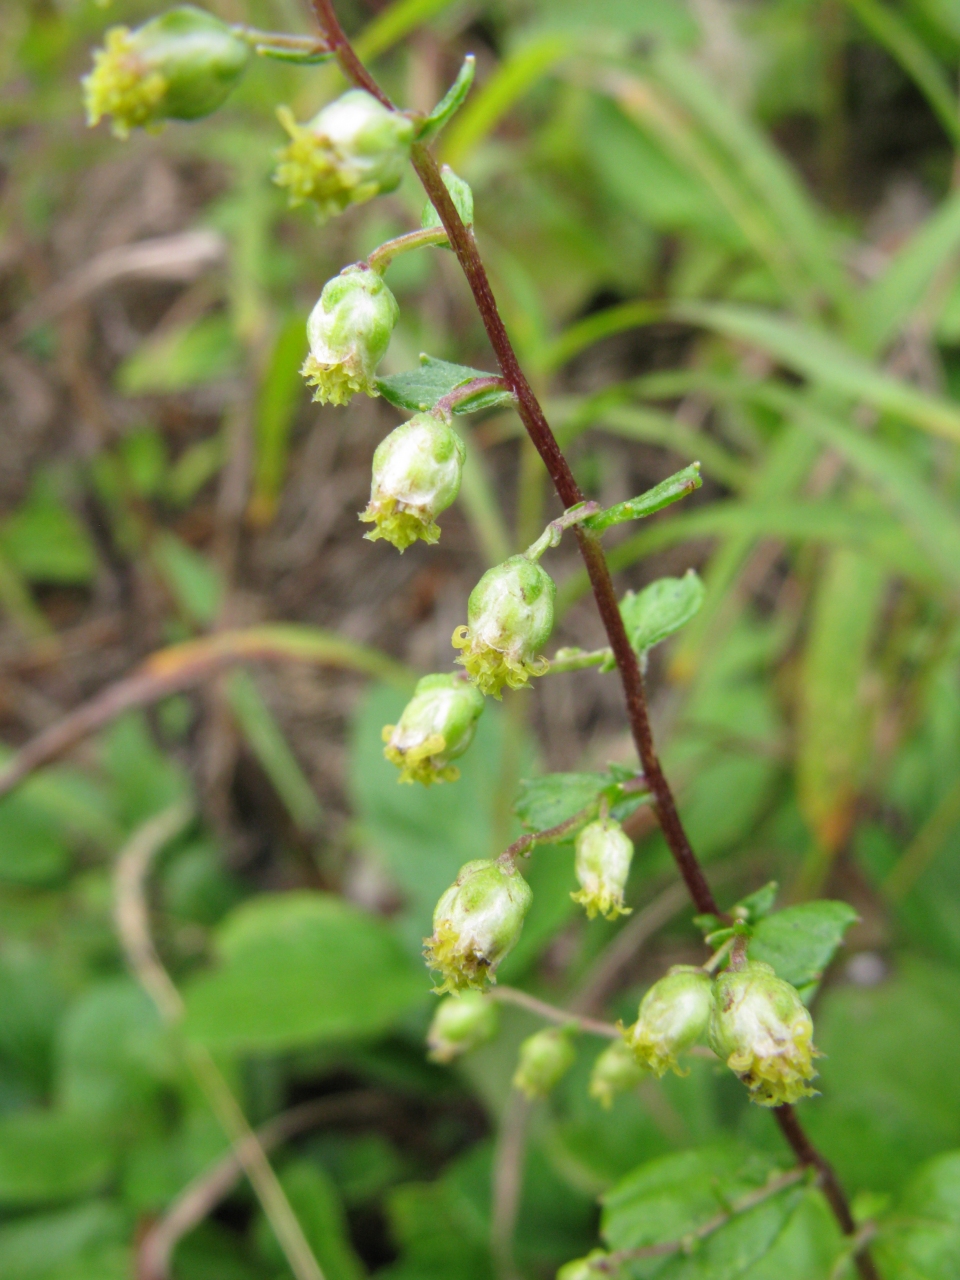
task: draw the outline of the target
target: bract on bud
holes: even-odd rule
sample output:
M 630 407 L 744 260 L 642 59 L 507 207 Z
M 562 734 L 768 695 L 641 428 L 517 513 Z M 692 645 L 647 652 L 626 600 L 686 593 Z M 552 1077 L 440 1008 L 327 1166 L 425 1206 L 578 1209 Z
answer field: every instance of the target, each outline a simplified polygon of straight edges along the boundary
M 355 265 L 346 268 L 326 284 L 307 322 L 309 352 L 300 372 L 314 389 L 313 400 L 322 403 L 345 404 L 358 392 L 372 396 L 378 395 L 374 381 L 375 370 L 386 351 L 399 315 L 399 308 L 393 295 L 378 273 L 363 266 Z
M 445 1064 L 492 1038 L 496 1033 L 498 1025 L 498 1009 L 492 1001 L 479 992 L 468 990 L 459 995 L 446 996 L 440 1003 L 431 1022 L 427 1038 L 430 1060 Z
M 598 1280 L 602 1277 L 609 1279 L 612 1273 L 605 1268 L 601 1269 L 597 1264 L 605 1261 L 610 1256 L 602 1249 L 595 1249 L 584 1258 L 576 1259 L 566 1264 L 559 1269 L 556 1275 L 556 1280 Z
M 535 1033 L 522 1042 L 519 1051 L 518 1064 L 511 1083 L 531 1100 L 548 1096 L 575 1062 L 576 1053 L 570 1034 L 563 1029 L 550 1028 Z
M 516 555 L 486 572 L 471 593 L 468 603 L 468 625 L 456 628 L 452 640 L 454 647 L 464 651 L 458 659 L 482 693 L 499 698 L 504 684 L 516 689 L 525 686 L 531 677 L 545 674 L 549 666 L 547 659 L 538 652 L 550 636 L 554 621 L 555 583 L 539 565 L 522 555 Z
M 480 989 L 494 980 L 497 967 L 516 943 L 532 899 L 531 889 L 516 869 L 493 860 L 479 859 L 465 864 L 454 883 L 441 896 L 434 912 L 432 936 L 425 940 L 425 954 L 429 968 L 439 972 L 443 980 L 437 992 L 456 992 L 471 988 Z
M 609 920 L 631 912 L 624 905 L 623 895 L 634 851 L 633 844 L 617 820 L 608 817 L 590 823 L 579 832 L 575 844 L 575 873 L 581 889 L 571 894 L 573 900 L 583 905 L 590 920 L 599 913 Z
M 605 1108 L 610 1110 L 615 1095 L 634 1089 L 648 1073 L 646 1067 L 640 1064 L 631 1048 L 622 1039 L 613 1042 L 599 1055 L 594 1064 L 589 1083 L 589 1094 Z
M 394 191 L 401 181 L 416 129 L 409 117 L 384 107 L 375 97 L 363 90 L 354 88 L 326 106 L 307 125 L 298 124 L 288 108 L 280 108 L 277 115 L 292 141 L 283 149 L 273 180 L 288 191 L 290 206 L 312 201 L 323 220 L 342 212 L 350 205 L 365 202 L 378 194 Z
M 132 31 L 121 25 L 107 31 L 104 48 L 94 52 L 94 69 L 82 81 L 88 124 L 94 127 L 104 116 L 111 116 L 114 135 L 125 138 L 132 128 L 157 126 L 167 119 L 193 120 L 208 115 L 222 104 L 245 70 L 250 52 L 247 44 L 224 23 L 203 10 L 188 5 L 175 8 Z
M 383 728 L 384 756 L 401 769 L 400 782 L 419 782 L 426 785 L 439 781 L 455 781 L 460 772 L 450 761 L 462 755 L 473 740 L 477 722 L 484 707 L 484 698 L 475 687 L 457 675 L 435 674 L 423 677 L 417 684 L 413 697 L 404 710 L 397 725 L 388 725 Z
M 435 518 L 453 503 L 459 491 L 465 454 L 464 443 L 452 427 L 432 413 L 421 413 L 391 432 L 374 452 L 370 503 L 359 518 L 376 526 L 364 536 L 370 540 L 386 539 L 402 552 L 419 538 L 430 544 L 436 543 L 441 535 Z
M 686 1074 L 678 1065 L 678 1054 L 688 1049 L 703 1038 L 709 1026 L 713 1003 L 712 980 L 704 970 L 693 966 L 673 966 L 665 976 L 652 986 L 640 1003 L 637 1022 L 622 1033 L 639 1061 L 661 1078 L 669 1068 L 679 1075 Z
M 808 1083 L 817 1075 L 811 1059 L 819 1055 L 812 1042 L 813 1021 L 794 987 L 777 977 L 772 967 L 762 962 L 748 961 L 741 970 L 725 970 L 717 979 L 710 1028 L 710 1045 L 750 1090 L 751 1100 L 763 1106 L 779 1106 L 816 1093 Z

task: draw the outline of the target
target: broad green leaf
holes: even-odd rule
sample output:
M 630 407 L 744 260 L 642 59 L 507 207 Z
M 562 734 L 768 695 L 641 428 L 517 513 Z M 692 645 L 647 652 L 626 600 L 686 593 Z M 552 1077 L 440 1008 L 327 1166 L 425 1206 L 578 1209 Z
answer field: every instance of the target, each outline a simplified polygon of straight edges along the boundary
M 844 842 L 853 819 L 853 808 L 868 750 L 868 711 L 864 689 L 872 646 L 886 590 L 886 575 L 872 558 L 845 548 L 832 552 L 817 585 L 801 675 L 797 765 L 798 792 L 803 813 L 827 858 Z M 816 876 L 811 869 L 811 886 L 816 886 Z
M 327 1173 L 313 1161 L 298 1160 L 284 1169 L 280 1181 L 326 1280 L 361 1280 L 367 1273 L 349 1241 L 346 1218 L 337 1190 Z M 261 1216 L 257 1231 L 261 1254 L 276 1268 L 282 1268 L 283 1256 L 272 1230 Z
M 476 1203 L 448 1174 L 436 1182 L 404 1184 L 393 1191 L 386 1201 L 393 1236 L 400 1251 L 400 1260 L 379 1273 L 379 1280 L 451 1280 L 493 1280 L 494 1273 L 489 1254 L 489 1226 L 477 1210 Z
M 429 991 L 426 973 L 407 959 L 386 923 L 332 895 L 300 891 L 283 894 L 265 894 L 234 910 L 219 928 L 217 938 L 218 964 L 209 972 L 198 975 L 185 987 L 186 1035 L 215 1049 L 229 1051 L 275 1051 L 331 1040 L 375 1035 L 396 1024 Z
M 86 586 L 96 573 L 96 557 L 91 539 L 84 526 L 65 503 L 60 499 L 51 483 L 40 477 L 35 480 L 25 503 L 0 526 L 0 548 L 15 570 L 27 580 L 32 582 Z
M 0 1274 L 7 1280 L 54 1280 L 58 1268 L 72 1266 L 77 1258 L 93 1257 L 106 1246 L 121 1243 L 128 1235 L 128 1228 L 118 1207 L 112 1202 L 94 1200 L 55 1212 L 40 1214 L 0 1224 Z M 99 1271 L 91 1271 L 88 1276 L 101 1276 Z
M 910 1181 L 891 1216 L 881 1223 L 879 1234 L 873 1249 L 881 1274 L 899 1280 L 954 1280 L 960 1273 L 960 1152 L 953 1151 L 937 1157 L 922 1167 Z
M 124 825 L 134 826 L 188 794 L 189 788 L 185 772 L 173 758 L 160 751 L 153 739 L 145 717 L 141 712 L 130 712 L 115 721 L 105 735 L 102 754 L 119 820 Z
M 83 1196 L 100 1189 L 112 1172 L 115 1161 L 114 1144 L 97 1120 L 85 1113 L 56 1110 L 28 1110 L 0 1117 L 0 1204 L 8 1206 L 38 1204 Z
M 598 799 L 603 792 L 609 790 L 613 781 L 608 773 L 556 773 L 519 781 L 514 809 L 525 829 L 532 831 L 546 830 L 564 822 Z
M 61 823 L 30 795 L 17 792 L 0 799 L 0 882 L 39 885 L 55 881 L 64 875 L 71 861 L 70 849 Z
M 818 1061 L 820 1098 L 803 1111 L 814 1141 L 826 1150 L 851 1194 L 861 1187 L 880 1192 L 896 1189 L 919 1164 L 945 1150 L 960 1147 L 960 1097 L 951 1082 L 960 1077 L 960 993 L 955 970 L 900 957 L 895 974 L 874 987 L 830 986 L 816 1009 L 816 1042 L 826 1056 Z
M 464 103 L 473 83 L 476 67 L 475 55 L 467 54 L 456 78 L 448 91 L 429 114 L 419 123 L 417 136 L 420 141 L 428 141 L 437 135 L 450 121 Z M 463 219 L 469 224 L 470 220 Z
M 697 573 L 691 569 L 681 578 L 663 578 L 655 581 L 638 593 L 628 592 L 620 602 L 620 609 L 632 647 L 639 652 L 645 652 L 671 636 L 695 616 L 703 602 L 705 588 Z
M 756 923 L 749 946 L 749 958 L 769 963 L 778 975 L 806 994 L 808 988 L 812 992 L 842 941 L 846 929 L 858 919 L 856 911 L 843 901 L 818 900 L 796 905 L 766 916 Z
M 746 1196 L 761 1188 L 776 1173 L 767 1158 L 730 1145 L 690 1150 L 656 1159 L 635 1170 L 603 1197 L 602 1234 L 612 1249 L 632 1249 L 680 1241 L 712 1223 L 723 1213 L 731 1213 L 730 1220 L 705 1237 L 691 1257 L 680 1247 L 675 1258 L 637 1264 L 637 1274 L 688 1280 L 740 1280 L 772 1250 L 791 1215 L 806 1194 L 801 1186 L 791 1185 L 751 1208 L 730 1212 Z
M 247 743 L 269 778 L 296 825 L 303 831 L 314 831 L 320 824 L 322 811 L 314 790 L 297 760 L 272 712 L 263 699 L 252 675 L 246 671 L 233 671 L 227 676 L 226 684 L 228 701 Z
M 960 440 L 960 409 L 946 400 L 926 393 L 869 363 L 827 332 L 787 319 L 775 313 L 725 303 L 675 303 L 671 313 L 678 318 L 750 344 L 767 353 L 783 365 L 831 391 L 864 401 L 921 429 L 954 441 Z
M 145 342 L 119 366 L 114 377 L 117 390 L 127 396 L 170 393 L 184 390 L 234 374 L 241 365 L 243 355 L 230 320 L 224 313 L 202 318 L 184 327 Z
M 489 372 L 443 361 L 421 353 L 419 369 L 377 379 L 376 383 L 379 393 L 390 403 L 399 408 L 422 413 L 432 409 L 439 400 L 457 388 L 475 379 L 495 376 Z M 480 391 L 456 405 L 454 412 L 460 414 L 513 404 L 513 397 L 510 392 L 497 388 Z

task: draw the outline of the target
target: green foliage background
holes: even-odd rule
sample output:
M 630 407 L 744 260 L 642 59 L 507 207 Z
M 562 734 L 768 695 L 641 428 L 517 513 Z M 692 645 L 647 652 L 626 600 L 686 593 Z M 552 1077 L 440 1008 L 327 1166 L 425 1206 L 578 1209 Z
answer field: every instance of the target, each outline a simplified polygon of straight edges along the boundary
M 9 751 L 159 646 L 264 617 L 323 625 L 399 660 L 347 659 L 385 682 L 325 676 L 299 716 L 257 668 L 211 679 L 208 690 L 130 714 L 0 802 L 0 1275 L 6 1280 L 112 1280 L 132 1275 L 142 1234 L 227 1147 L 186 1066 L 184 1045 L 209 1049 L 255 1125 L 309 1099 L 330 1099 L 326 1120 L 276 1149 L 278 1172 L 328 1280 L 507 1280 L 491 1249 L 491 1181 L 516 1115 L 507 1099 L 518 1042 L 537 1025 L 524 1011 L 505 1008 L 501 1036 L 452 1070 L 427 1064 L 422 1044 L 433 1001 L 419 951 L 436 899 L 467 859 L 493 855 L 517 834 L 518 778 L 631 760 L 609 675 L 585 674 L 586 701 L 555 703 L 540 691 L 488 708 L 455 786 L 398 789 L 379 731 L 397 718 L 415 671 L 450 660 L 431 640 L 406 645 L 415 616 L 395 603 L 419 592 L 448 635 L 480 570 L 531 540 L 556 511 L 516 417 L 497 410 L 468 421 L 468 472 L 435 581 L 418 550 L 401 564 L 361 542 L 351 513 L 315 555 L 342 561 L 366 595 L 344 628 L 337 587 L 302 560 L 303 590 L 290 596 L 282 561 L 261 556 L 312 441 L 336 432 L 356 471 L 329 456 L 334 486 L 355 484 L 394 411 L 310 409 L 299 379 L 304 317 L 329 275 L 421 218 L 416 182 L 319 230 L 270 184 L 281 102 L 303 120 L 342 88 L 335 70 L 258 62 L 226 108 L 208 121 L 121 143 L 83 127 L 78 81 L 105 26 L 151 16 L 147 3 L 5 0 L 0 10 L 0 378 L 5 416 L 0 544 L 0 717 Z M 859 916 L 814 998 L 822 1093 L 802 1115 L 848 1188 L 886 1280 L 949 1280 L 960 1273 L 960 260 L 959 9 L 949 0 L 540 0 L 354 0 L 341 16 L 394 96 L 428 110 L 470 49 L 478 54 L 478 83 L 437 149 L 474 187 L 478 237 L 512 336 L 586 492 L 611 503 L 699 458 L 706 483 L 695 499 L 609 541 L 625 587 L 697 566 L 707 586 L 701 610 L 652 660 L 650 675 L 660 739 L 690 835 L 728 903 L 775 878 L 791 911 L 813 896 L 848 901 Z M 581 1037 L 574 1072 L 530 1115 L 515 1247 L 517 1275 L 540 1278 L 597 1243 L 630 1248 L 686 1236 L 790 1162 L 774 1128 L 733 1079 L 704 1061 L 603 1111 L 585 1092 L 596 1043 Z M 818 1190 L 796 1184 L 738 1218 L 691 1254 L 638 1265 L 632 1274 L 688 1280 L 841 1280 L 852 1267 Z M 608 958 L 618 927 L 576 913 L 569 845 L 537 850 L 529 872 L 535 907 L 500 979 L 562 1005 Z M 145 285 L 115 253 L 152 232 L 115 225 L 88 260 L 70 244 L 74 216 L 118 162 L 142 182 L 172 166 L 183 183 L 175 232 L 206 230 L 209 265 Z M 181 798 L 198 814 L 161 856 L 150 901 L 160 951 L 186 1002 L 182 1034 L 168 1029 L 126 969 L 112 924 L 112 869 L 118 850 L 142 822 Z M 387 275 L 403 313 L 383 371 L 412 369 L 418 352 L 490 369 L 493 361 L 448 254 L 401 259 Z M 277 1280 L 289 1272 L 249 1191 L 242 1182 L 175 1250 L 175 1280 Z M 606 995 L 605 1014 L 630 1020 L 642 990 L 672 962 L 703 959 L 698 934 L 680 903 Z M 643 829 L 628 896 L 638 911 L 668 890 L 674 875 L 660 836 Z M 555 557 L 566 643 L 597 641 L 577 560 Z M 278 30 L 309 31 L 307 13 L 286 0 L 223 0 L 220 16 Z M 840 931 L 785 977 L 806 984 L 831 956 Z M 232 744 L 225 781 L 210 783 L 215 724 Z M 102 301 L 119 288 L 126 318 Z

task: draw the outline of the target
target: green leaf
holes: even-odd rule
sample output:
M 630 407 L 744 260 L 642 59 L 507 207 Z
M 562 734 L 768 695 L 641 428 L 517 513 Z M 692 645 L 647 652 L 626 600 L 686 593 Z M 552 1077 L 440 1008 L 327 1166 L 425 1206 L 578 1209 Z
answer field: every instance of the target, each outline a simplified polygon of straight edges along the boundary
M 127 396 L 169 393 L 188 389 L 235 373 L 242 363 L 243 353 L 230 320 L 224 313 L 203 318 L 173 332 L 148 340 L 119 366 L 114 379 L 118 392 Z
M 334 56 L 331 51 L 323 50 L 313 52 L 304 50 L 287 49 L 267 44 L 260 44 L 255 47 L 256 53 L 262 57 L 295 65 L 313 66 L 328 61 Z
M 719 1214 L 730 1213 L 737 1201 L 763 1187 L 776 1172 L 768 1158 L 730 1144 L 691 1150 L 650 1161 L 631 1173 L 603 1197 L 602 1234 L 612 1249 L 633 1249 L 681 1241 L 715 1221 Z M 753 1207 L 732 1213 L 730 1220 L 699 1242 L 692 1269 L 682 1247 L 673 1261 L 653 1263 L 657 1277 L 695 1277 L 705 1280 L 739 1280 L 772 1249 L 791 1214 L 806 1194 L 801 1186 L 791 1185 Z
M 842 941 L 846 929 L 859 918 L 855 910 L 843 901 L 819 900 L 794 906 L 764 917 L 756 925 L 749 946 L 749 958 L 769 963 L 779 976 L 800 990 L 818 982 Z
M 443 165 L 441 172 L 443 181 L 464 224 L 469 227 L 474 224 L 474 200 L 472 191 L 468 183 L 457 175 L 448 165 Z M 428 202 L 424 207 L 420 224 L 423 229 L 440 228 L 442 224 L 439 214 L 432 203 Z M 444 242 L 445 247 L 449 247 L 448 243 Z
M 115 1162 L 114 1148 L 102 1126 L 88 1114 L 58 1110 L 31 1110 L 0 1117 L 0 1205 L 29 1205 L 78 1197 L 99 1190 L 111 1173 Z
M 207 558 L 196 551 L 170 532 L 162 532 L 154 540 L 150 549 L 154 564 L 182 611 L 192 623 L 202 626 L 211 624 L 219 612 L 223 590 L 220 575 Z
M 429 991 L 426 973 L 410 962 L 386 924 L 335 896 L 302 891 L 262 895 L 228 915 L 217 934 L 218 967 L 191 980 L 185 992 L 187 1035 L 214 1049 L 230 1051 L 277 1051 L 324 1041 L 375 1035 L 396 1024 Z
M 475 379 L 495 376 L 489 372 L 440 360 L 425 354 L 420 355 L 420 369 L 376 379 L 378 392 L 395 407 L 415 412 L 424 412 L 433 408 L 439 400 L 457 388 Z M 514 401 L 512 393 L 499 387 L 483 390 L 456 405 L 453 412 L 459 415 L 484 409 L 512 405 Z
M 418 139 L 425 142 L 435 137 L 453 117 L 465 101 L 473 82 L 476 68 L 475 55 L 467 54 L 456 78 L 448 91 L 436 106 L 419 124 L 417 134 Z
M 91 540 L 84 526 L 57 494 L 53 485 L 41 476 L 36 479 L 24 504 L 0 526 L 0 548 L 16 570 L 30 582 L 86 586 L 96 573 L 96 557 Z
M 644 652 L 668 638 L 694 617 L 702 605 L 705 593 L 703 582 L 691 568 L 682 578 L 662 578 L 650 584 L 639 593 L 628 592 L 620 602 L 620 609 L 632 647 L 639 652 Z
M 60 879 L 70 864 L 70 850 L 60 823 L 28 794 L 16 793 L 0 798 L 0 882 L 40 885 Z
M 7 1280 L 53 1280 L 57 1269 L 69 1266 L 76 1259 L 99 1250 L 105 1245 L 122 1242 L 129 1231 L 118 1206 L 104 1201 L 91 1201 L 56 1212 L 41 1214 L 0 1224 L 0 1274 Z M 87 1275 L 100 1276 L 101 1272 L 94 1270 Z
M 651 515 L 701 487 L 699 464 L 695 463 L 669 477 L 644 494 L 600 512 L 584 521 L 585 525 L 599 533 L 617 524 Z
M 525 828 L 532 831 L 546 830 L 564 822 L 595 801 L 614 784 L 608 773 L 556 773 L 519 781 L 514 810 Z
M 873 1250 L 882 1275 L 901 1280 L 954 1280 L 960 1273 L 960 1150 L 938 1156 L 922 1167 L 908 1185 L 893 1214 L 882 1223 Z

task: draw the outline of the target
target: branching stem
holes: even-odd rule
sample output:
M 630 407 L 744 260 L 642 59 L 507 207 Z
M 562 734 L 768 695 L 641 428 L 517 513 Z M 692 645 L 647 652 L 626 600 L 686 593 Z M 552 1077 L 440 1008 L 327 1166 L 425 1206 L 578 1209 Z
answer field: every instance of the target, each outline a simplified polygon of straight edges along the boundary
M 686 833 L 654 745 L 640 664 L 626 633 L 609 568 L 597 533 L 580 524 L 575 528 L 580 550 L 624 690 L 630 727 L 664 836 L 699 914 L 722 915 Z M 438 215 L 470 287 L 507 387 L 516 395 L 518 413 L 549 474 L 565 510 L 584 502 L 584 497 L 548 423 L 536 395 L 522 369 L 503 322 L 472 231 L 463 222 L 432 155 L 421 142 L 412 147 L 412 163 Z M 818 1168 L 828 1201 L 845 1235 L 854 1234 L 855 1227 L 846 1198 L 828 1162 L 814 1149 L 791 1107 L 780 1107 L 776 1113 L 782 1132 L 802 1164 Z M 312 0 L 320 30 L 348 79 L 370 93 L 391 110 L 395 108 L 357 56 L 340 25 L 331 0 Z M 864 1249 L 855 1259 L 861 1280 L 879 1280 L 869 1253 Z

